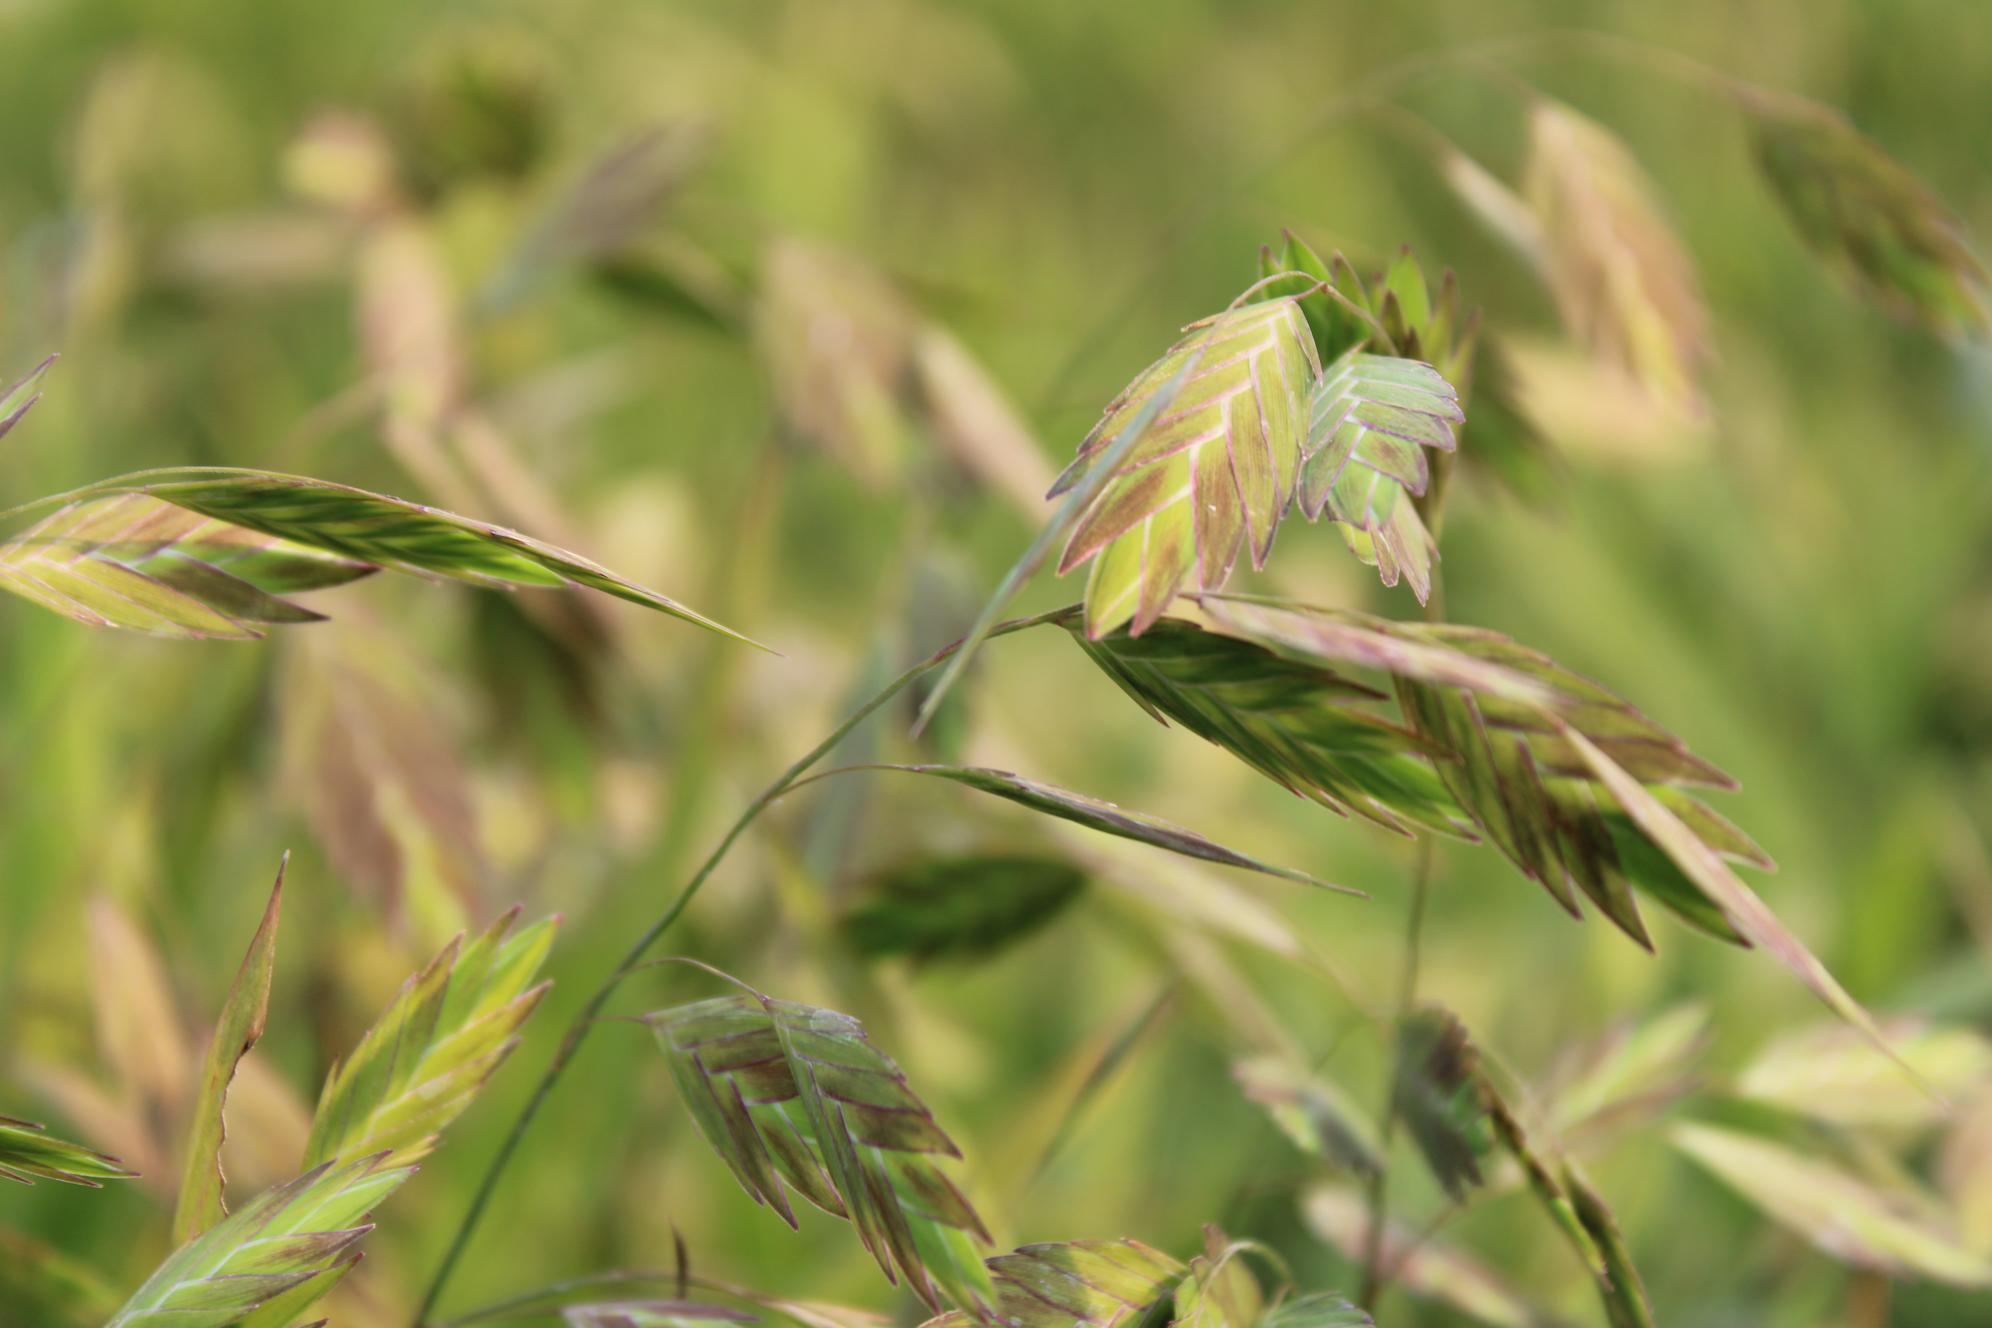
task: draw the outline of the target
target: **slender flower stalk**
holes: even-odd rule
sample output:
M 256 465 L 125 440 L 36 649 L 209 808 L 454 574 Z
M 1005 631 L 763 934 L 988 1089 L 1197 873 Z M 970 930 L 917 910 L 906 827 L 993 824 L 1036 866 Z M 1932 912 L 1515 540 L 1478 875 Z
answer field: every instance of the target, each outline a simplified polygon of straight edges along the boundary
M 908 668 L 844 718 L 827 736 L 774 779 L 742 811 L 692 877 L 638 939 L 576 1015 L 547 1068 L 492 1159 L 426 1291 L 415 1318 L 417 1328 L 426 1323 L 475 1232 L 499 1182 L 523 1138 L 621 982 L 639 967 L 658 940 L 670 930 L 713 874 L 738 839 L 766 809 L 861 724 L 924 674 L 946 662 L 961 646 L 957 640 Z M 988 633 L 994 638 L 1065 618 L 1073 609 L 1068 606 L 999 624 Z

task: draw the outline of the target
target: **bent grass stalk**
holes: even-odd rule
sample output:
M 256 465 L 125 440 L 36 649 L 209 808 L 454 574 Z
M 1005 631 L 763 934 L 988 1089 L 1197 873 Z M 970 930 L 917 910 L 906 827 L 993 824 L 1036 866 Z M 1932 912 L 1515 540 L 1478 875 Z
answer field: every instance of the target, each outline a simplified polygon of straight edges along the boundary
M 662 913 L 646 929 L 572 1020 L 555 1054 L 488 1165 L 415 1314 L 415 1328 L 426 1324 L 475 1232 L 499 1182 L 526 1133 L 623 979 L 642 966 L 647 953 L 681 916 L 740 837 L 763 812 L 862 723 L 920 677 L 949 660 L 963 645 L 958 640 L 910 667 L 843 719 L 823 740 L 787 768 L 745 807 L 701 865 Z M 998 624 L 987 633 L 990 639 L 1063 619 L 1077 607 L 1067 606 Z

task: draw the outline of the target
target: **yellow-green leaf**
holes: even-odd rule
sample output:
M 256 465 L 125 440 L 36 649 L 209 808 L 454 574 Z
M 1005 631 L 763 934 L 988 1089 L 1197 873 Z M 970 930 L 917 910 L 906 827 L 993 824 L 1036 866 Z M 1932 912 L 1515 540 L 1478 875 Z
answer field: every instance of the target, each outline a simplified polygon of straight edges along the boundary
M 1672 1131 L 1672 1141 L 1679 1148 L 1780 1223 L 1798 1232 L 1827 1254 L 1846 1263 L 1892 1275 L 1923 1277 L 1956 1285 L 1979 1287 L 1992 1285 L 1992 1261 L 1964 1247 L 1949 1227 L 1948 1219 L 1928 1196 L 1884 1190 L 1837 1166 L 1758 1137 L 1703 1124 L 1681 1124 Z

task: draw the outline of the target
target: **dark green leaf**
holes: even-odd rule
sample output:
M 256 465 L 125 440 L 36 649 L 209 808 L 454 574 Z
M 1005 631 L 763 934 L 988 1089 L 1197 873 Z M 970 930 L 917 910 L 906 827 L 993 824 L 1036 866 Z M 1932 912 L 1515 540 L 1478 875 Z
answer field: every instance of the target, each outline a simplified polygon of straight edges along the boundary
M 1044 926 L 1075 899 L 1086 883 L 1085 874 L 1062 860 L 1042 856 L 990 854 L 917 861 L 884 874 L 871 885 L 863 902 L 843 919 L 843 932 L 857 950 L 868 955 L 905 955 L 920 959 L 988 955 Z

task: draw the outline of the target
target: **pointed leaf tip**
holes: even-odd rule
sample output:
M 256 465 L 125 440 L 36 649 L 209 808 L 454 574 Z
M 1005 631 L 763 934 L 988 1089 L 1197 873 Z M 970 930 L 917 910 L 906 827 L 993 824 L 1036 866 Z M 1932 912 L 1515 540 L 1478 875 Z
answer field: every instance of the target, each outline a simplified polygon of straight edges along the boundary
M 289 858 L 284 854 L 263 915 L 224 1002 L 204 1059 L 183 1165 L 182 1181 L 173 1222 L 174 1240 L 180 1245 L 218 1223 L 227 1213 L 220 1153 L 226 1137 L 225 1113 L 228 1090 L 241 1059 L 257 1043 L 265 1029 L 273 977 L 283 887 Z

